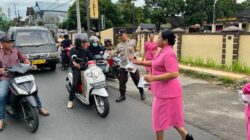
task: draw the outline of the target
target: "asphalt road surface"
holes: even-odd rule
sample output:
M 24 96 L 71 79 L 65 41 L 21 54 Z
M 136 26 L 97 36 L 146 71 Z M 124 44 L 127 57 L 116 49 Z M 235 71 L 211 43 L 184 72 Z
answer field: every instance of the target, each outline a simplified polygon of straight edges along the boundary
M 155 140 L 155 135 L 152 130 L 151 119 L 151 107 L 142 102 L 132 98 L 128 97 L 126 101 L 119 104 L 115 103 L 115 98 L 118 97 L 118 91 L 109 87 L 108 91 L 110 96 L 109 98 L 110 104 L 110 113 L 105 119 L 98 116 L 94 108 L 95 107 L 87 107 L 76 100 L 74 108 L 70 111 L 66 107 L 68 96 L 65 86 L 65 78 L 68 72 L 62 71 L 59 66 L 55 73 L 47 71 L 35 73 L 36 80 L 39 90 L 39 94 L 44 107 L 48 109 L 51 115 L 47 117 L 40 116 L 40 126 L 37 132 L 33 134 L 27 131 L 23 122 L 18 121 L 11 118 L 6 114 L 6 121 L 7 125 L 4 131 L 0 133 L 0 139 L 3 140 Z M 189 132 L 193 134 L 196 140 L 221 140 L 221 139 L 205 131 L 186 123 L 186 127 Z M 178 133 L 173 129 L 166 132 L 166 140 L 180 140 Z

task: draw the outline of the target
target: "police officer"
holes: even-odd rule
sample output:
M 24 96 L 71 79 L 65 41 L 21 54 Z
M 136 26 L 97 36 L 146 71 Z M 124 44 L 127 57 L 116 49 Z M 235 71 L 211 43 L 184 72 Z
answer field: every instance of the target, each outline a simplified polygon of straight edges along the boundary
M 136 41 L 134 40 L 130 40 L 128 37 L 128 35 L 125 29 L 121 29 L 119 32 L 119 36 L 121 40 L 122 41 L 118 44 L 116 49 L 114 55 L 118 55 L 121 59 L 122 62 L 121 63 L 120 74 L 118 78 L 119 79 L 119 83 L 120 97 L 116 99 L 116 102 L 120 102 L 126 100 L 126 95 L 125 97 L 126 91 L 126 84 L 128 80 L 128 72 L 125 68 L 129 61 L 134 59 L 136 56 L 135 51 Z M 139 82 L 140 78 L 139 72 L 138 70 L 134 73 L 129 72 L 135 85 L 137 86 Z M 139 90 L 141 96 L 141 100 L 145 100 L 145 94 L 143 88 L 139 88 L 137 87 Z

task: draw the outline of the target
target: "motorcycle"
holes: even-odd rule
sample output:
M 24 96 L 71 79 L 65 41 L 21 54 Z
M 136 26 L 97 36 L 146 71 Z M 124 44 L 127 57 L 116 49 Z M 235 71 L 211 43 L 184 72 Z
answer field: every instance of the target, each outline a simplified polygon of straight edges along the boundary
M 94 105 L 98 115 L 104 118 L 105 117 L 109 114 L 109 108 L 110 110 L 108 98 L 108 93 L 106 89 L 107 85 L 105 76 L 101 68 L 98 67 L 95 63 L 95 61 L 90 61 L 87 63 L 88 67 L 87 69 L 81 72 L 81 83 L 78 84 L 76 93 L 75 94 L 78 100 L 84 104 L 88 106 Z M 73 81 L 73 77 L 72 72 L 69 72 L 67 77 L 66 80 L 67 82 L 66 87 L 69 93 L 70 93 L 71 87 Z M 74 55 L 73 54 L 72 59 L 73 61 L 74 59 L 77 63 L 82 64 L 80 63 L 84 61 L 83 60 L 76 57 L 78 56 Z
M 70 47 L 68 47 L 62 50 L 62 55 L 64 55 L 65 60 L 62 60 L 62 69 L 64 70 L 68 68 L 69 68 L 70 60 Z
M 15 119 L 21 120 L 24 121 L 29 131 L 33 133 L 36 132 L 39 126 L 39 120 L 37 108 L 37 104 L 34 95 L 36 95 L 38 91 L 34 76 L 31 74 L 25 74 L 30 70 L 32 70 L 32 67 L 28 64 L 18 64 L 10 68 L 7 68 L 7 73 L 16 75 L 14 76 L 16 77 L 10 80 L 9 91 L 9 95 L 7 101 L 6 111 L 9 115 Z
M 115 57 L 111 58 L 110 57 L 109 53 L 105 51 L 104 54 L 102 51 L 100 55 L 97 55 L 94 57 L 96 61 L 98 67 L 100 67 L 103 71 L 107 79 L 108 78 L 114 79 L 118 78 L 119 74 L 119 71 L 121 63 L 121 59 L 119 57 Z
M 96 65 L 101 68 L 104 74 L 107 75 L 107 73 L 108 73 L 110 68 L 109 64 L 107 60 L 107 56 L 106 53 L 102 52 L 100 52 L 100 54 L 94 56 L 94 58 L 96 61 Z
M 108 61 L 110 62 L 110 69 L 108 75 L 107 73 L 108 76 L 106 77 L 114 79 L 118 78 L 119 74 L 119 71 L 121 63 L 121 59 L 118 57 L 112 57 L 114 58 L 110 58 Z

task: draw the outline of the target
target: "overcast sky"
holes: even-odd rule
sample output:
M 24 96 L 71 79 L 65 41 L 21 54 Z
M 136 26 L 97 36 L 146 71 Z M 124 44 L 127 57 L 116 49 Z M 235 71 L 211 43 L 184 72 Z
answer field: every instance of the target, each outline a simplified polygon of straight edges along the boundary
M 5 14 L 6 12 L 6 15 L 9 7 L 11 10 L 11 18 L 17 17 L 16 16 L 15 12 L 14 3 L 15 3 L 17 11 L 19 10 L 19 12 L 21 17 L 25 17 L 26 15 L 26 11 L 27 7 L 30 7 L 35 5 L 36 0 L 0 0 L 0 7 L 2 7 Z M 63 3 L 67 2 L 72 3 L 76 0 L 72 0 L 72 2 L 70 2 L 69 1 L 71 0 L 38 0 L 41 1 L 46 1 L 53 2 L 57 1 L 58 2 Z M 136 5 L 136 6 L 140 6 L 144 4 L 144 0 L 137 0 Z M 238 0 L 238 2 L 241 2 L 246 0 Z M 111 1 L 115 2 L 118 0 L 113 0 Z

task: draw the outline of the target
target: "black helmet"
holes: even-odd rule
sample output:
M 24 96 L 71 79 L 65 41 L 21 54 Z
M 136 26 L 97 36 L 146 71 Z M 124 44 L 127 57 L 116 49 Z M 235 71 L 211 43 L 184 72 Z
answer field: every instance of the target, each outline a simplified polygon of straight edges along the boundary
M 76 47 L 76 48 L 80 48 L 82 45 L 82 43 L 87 43 L 88 42 L 88 38 L 87 35 L 83 34 L 76 34 L 75 37 L 75 43 L 74 43 Z

